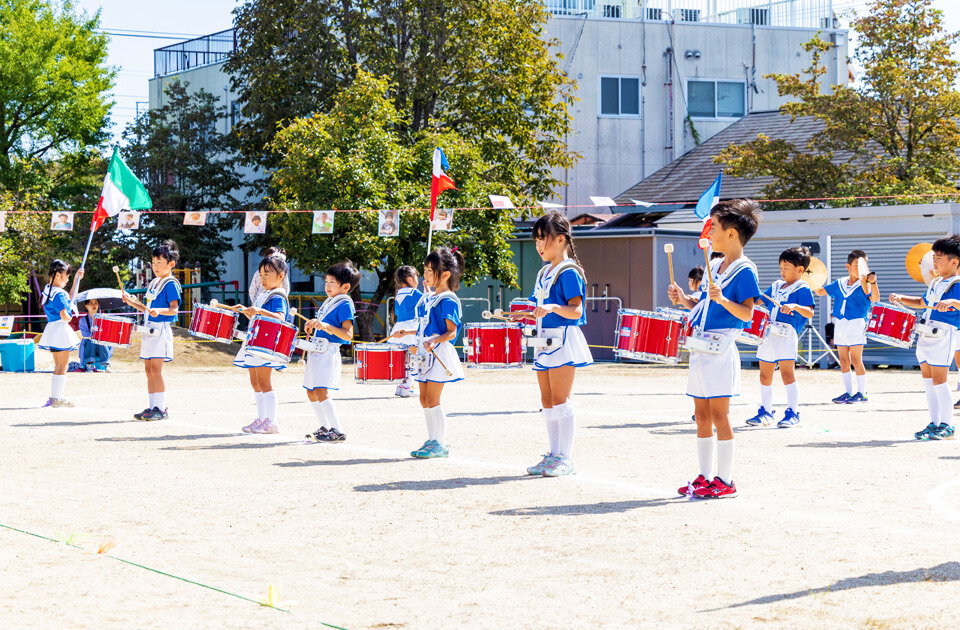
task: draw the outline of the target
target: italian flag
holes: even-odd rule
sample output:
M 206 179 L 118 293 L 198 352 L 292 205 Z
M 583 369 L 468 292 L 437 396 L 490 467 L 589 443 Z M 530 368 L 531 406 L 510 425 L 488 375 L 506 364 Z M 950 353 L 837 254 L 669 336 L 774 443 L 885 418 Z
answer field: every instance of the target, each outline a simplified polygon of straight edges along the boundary
M 115 148 L 105 177 L 101 194 L 91 225 L 91 232 L 96 231 L 108 217 L 114 217 L 124 210 L 140 210 L 152 208 L 152 201 L 147 191 L 143 185 L 125 164 L 120 156 L 119 151 Z
M 455 185 L 452 179 L 444 173 L 444 169 L 449 168 L 444 152 L 438 146 L 434 151 L 432 163 L 431 202 L 430 220 L 433 221 L 435 217 L 437 201 L 438 195 L 445 190 L 456 189 Z

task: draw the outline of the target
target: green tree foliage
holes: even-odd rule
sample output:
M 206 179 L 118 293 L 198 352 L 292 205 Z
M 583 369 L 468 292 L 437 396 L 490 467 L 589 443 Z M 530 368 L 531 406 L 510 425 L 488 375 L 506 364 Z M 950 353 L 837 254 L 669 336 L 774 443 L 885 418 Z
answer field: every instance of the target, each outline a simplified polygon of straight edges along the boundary
M 423 208 L 429 206 L 429 176 L 434 147 L 443 146 L 458 190 L 443 192 L 438 206 L 481 207 L 490 205 L 486 195 L 501 189 L 488 179 L 489 167 L 478 147 L 453 132 L 422 131 L 412 137 L 397 131 L 404 127 L 404 117 L 386 94 L 391 92 L 388 81 L 360 71 L 352 85 L 336 97 L 329 112 L 301 118 L 279 132 L 271 145 L 279 164 L 271 180 L 277 191 L 276 214 L 270 214 L 270 232 L 300 270 L 322 274 L 330 264 L 349 259 L 362 269 L 375 271 L 380 281 L 372 299 L 378 304 L 393 286 L 393 270 L 406 263 L 421 268 L 425 256 L 424 241 L 428 226 L 427 212 L 401 212 L 399 237 L 377 237 L 379 211 L 337 212 L 333 235 L 311 235 L 312 210 Z M 466 283 L 487 275 L 515 284 L 517 273 L 507 241 L 514 227 L 508 212 L 462 210 L 455 215 L 454 225 L 458 231 L 434 233 L 434 245 L 457 246 L 466 258 Z M 369 320 L 361 321 L 361 334 L 369 337 Z
M 184 85 L 174 81 L 165 91 L 164 105 L 146 112 L 126 128 L 123 135 L 126 145 L 124 153 L 126 163 L 147 189 L 153 201 L 153 209 L 142 216 L 141 229 L 115 238 L 130 250 L 130 256 L 149 261 L 151 250 L 162 240 L 172 238 L 179 244 L 182 265 L 199 265 L 206 279 L 219 278 L 223 270 L 222 255 L 234 247 L 225 232 L 241 224 L 243 215 L 235 212 L 242 206 L 234 194 L 240 187 L 241 182 L 230 137 L 222 132 L 226 108 L 217 104 L 218 98 L 203 90 L 189 95 Z M 183 226 L 184 213 L 226 211 L 207 215 L 205 226 Z
M 864 70 L 859 85 L 833 86 L 832 92 L 824 92 L 821 83 L 826 70 L 819 60 L 833 46 L 817 37 L 803 46 L 812 56 L 811 66 L 801 75 L 769 75 L 777 82 L 780 95 L 796 99 L 782 109 L 794 119 L 813 116 L 823 127 L 804 148 L 761 135 L 754 141 L 725 149 L 714 161 L 728 165 L 727 173 L 737 177 L 774 176 L 764 193 L 773 198 L 796 198 L 953 193 L 960 170 L 960 127 L 960 94 L 954 88 L 958 75 L 958 64 L 949 51 L 958 36 L 944 32 L 941 11 L 932 8 L 932 0 L 876 0 L 869 4 L 869 15 L 857 17 L 852 24 L 859 37 L 854 58 Z
M 358 69 L 390 79 L 390 96 L 401 117 L 394 123 L 401 138 L 432 129 L 448 131 L 470 140 L 485 164 L 487 180 L 499 184 L 499 192 L 529 199 L 548 197 L 558 183 L 550 171 L 570 166 L 576 156 L 568 151 L 564 140 L 572 122 L 567 107 L 572 98 L 572 86 L 560 69 L 557 55 L 541 33 L 547 17 L 542 0 L 428 0 L 420 2 L 397 2 L 393 0 L 252 0 L 235 9 L 238 49 L 225 66 L 240 97 L 243 119 L 238 128 L 242 154 L 248 162 L 272 169 L 277 156 L 265 151 L 278 129 L 295 119 L 328 110 L 337 94 L 354 80 Z

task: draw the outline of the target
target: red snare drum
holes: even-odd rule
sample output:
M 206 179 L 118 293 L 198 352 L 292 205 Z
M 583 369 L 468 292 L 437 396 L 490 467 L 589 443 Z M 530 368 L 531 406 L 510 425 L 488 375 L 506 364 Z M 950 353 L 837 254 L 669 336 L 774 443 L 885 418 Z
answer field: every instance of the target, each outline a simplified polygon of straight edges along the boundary
M 618 346 L 614 352 L 624 358 L 657 363 L 678 364 L 683 338 L 689 335 L 689 325 L 681 312 L 656 312 L 621 309 Z M 630 350 L 622 350 L 620 344 L 632 346 Z M 625 341 L 629 337 L 633 341 Z
M 298 328 L 274 318 L 257 315 L 251 320 L 248 332 L 248 338 L 244 343 L 247 353 L 258 355 L 279 362 L 289 362 L 293 354 Z
M 197 305 L 193 312 L 189 331 L 191 335 L 210 340 L 232 342 L 238 321 L 238 314 L 230 310 L 204 305 Z
M 510 302 L 510 312 L 528 312 L 532 311 L 536 308 L 536 304 L 524 298 L 516 298 Z M 517 320 L 517 321 L 525 325 L 536 325 L 537 321 L 536 318 L 530 317 Z
M 355 379 L 357 383 L 378 382 L 402 382 L 405 378 L 407 370 L 407 346 L 393 343 L 370 343 L 355 345 Z
M 464 345 L 464 358 L 468 367 L 494 368 L 520 367 L 523 365 L 524 352 L 522 324 L 502 323 L 477 323 L 465 324 Z
M 873 303 L 868 318 L 866 338 L 888 345 L 901 348 L 910 348 L 915 338 L 915 333 L 914 329 L 917 322 L 917 316 L 911 311 L 901 306 L 884 303 Z
M 117 316 L 98 314 L 93 317 L 94 322 L 91 331 L 91 341 L 109 347 L 125 348 L 130 346 L 134 323 L 133 319 Z
M 741 343 L 758 346 L 763 342 L 767 332 L 767 327 L 770 319 L 769 310 L 764 306 L 755 303 L 753 310 L 752 319 L 750 325 L 740 333 L 736 340 Z M 724 308 L 711 303 L 710 308 Z

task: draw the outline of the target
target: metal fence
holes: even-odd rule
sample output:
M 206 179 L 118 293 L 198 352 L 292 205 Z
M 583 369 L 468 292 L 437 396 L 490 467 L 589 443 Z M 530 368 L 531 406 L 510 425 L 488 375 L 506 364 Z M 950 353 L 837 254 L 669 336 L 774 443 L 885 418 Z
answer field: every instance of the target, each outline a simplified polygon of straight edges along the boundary
M 761 26 L 794 27 L 829 29 L 838 28 L 838 23 L 834 11 L 833 0 L 779 0 L 775 1 L 725 0 L 543 0 L 547 10 L 557 16 L 583 16 L 595 18 L 659 21 L 671 21 L 679 23 L 697 23 L 745 24 Z
M 161 77 L 196 68 L 223 62 L 236 51 L 236 38 L 234 29 L 229 29 L 224 31 L 185 41 L 154 50 L 154 77 Z

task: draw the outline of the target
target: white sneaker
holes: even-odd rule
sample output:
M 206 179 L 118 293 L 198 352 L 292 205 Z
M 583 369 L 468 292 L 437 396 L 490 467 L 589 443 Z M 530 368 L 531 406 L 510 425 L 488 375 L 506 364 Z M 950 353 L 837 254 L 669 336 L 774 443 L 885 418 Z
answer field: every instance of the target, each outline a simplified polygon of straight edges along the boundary
M 400 386 L 398 390 L 397 396 L 405 398 L 413 397 L 417 395 L 416 391 L 411 387 L 406 387 Z
M 279 433 L 279 428 L 277 424 L 273 420 L 268 418 L 256 427 L 252 432 L 256 433 L 265 434 L 275 434 Z
M 264 421 L 260 419 L 256 419 L 251 423 L 243 427 L 242 430 L 245 433 L 256 433 L 259 427 Z

